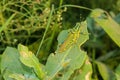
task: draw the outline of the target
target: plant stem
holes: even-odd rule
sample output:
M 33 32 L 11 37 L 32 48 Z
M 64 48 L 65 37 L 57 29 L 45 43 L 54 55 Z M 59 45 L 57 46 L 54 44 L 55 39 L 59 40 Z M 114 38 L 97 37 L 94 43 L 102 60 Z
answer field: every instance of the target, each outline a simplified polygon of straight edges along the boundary
M 50 25 L 51 19 L 52 19 L 52 15 L 54 10 L 54 5 L 52 5 L 52 7 L 49 17 L 48 21 L 45 32 L 44 33 L 43 37 L 37 51 L 36 56 L 38 56 L 42 45 L 45 38 L 45 36 L 47 32 Z
M 97 77 L 96 72 L 96 64 L 95 63 L 96 51 L 94 47 L 92 50 L 92 59 L 93 65 L 92 63 L 93 67 L 93 72 L 94 76 L 92 77 L 96 78 Z M 95 41 L 96 41 L 96 37 L 92 40 Z
M 60 0 L 59 8 L 62 4 L 63 2 L 63 0 Z
M 65 5 L 59 6 L 59 8 L 68 7 L 73 7 L 77 8 L 84 9 L 92 11 L 92 9 L 82 6 L 75 5 L 67 4 L 69 5 Z

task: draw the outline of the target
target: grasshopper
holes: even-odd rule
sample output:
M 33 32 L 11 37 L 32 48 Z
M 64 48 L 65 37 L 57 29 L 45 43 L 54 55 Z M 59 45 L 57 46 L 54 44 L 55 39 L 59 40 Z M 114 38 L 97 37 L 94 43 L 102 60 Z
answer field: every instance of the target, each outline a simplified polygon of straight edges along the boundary
M 73 44 L 77 43 L 77 41 L 80 35 L 80 23 L 77 23 L 75 27 L 69 31 L 67 38 L 64 40 L 63 44 L 60 45 L 58 51 L 59 53 L 60 51 L 60 53 L 65 51 L 66 49 L 70 48 Z

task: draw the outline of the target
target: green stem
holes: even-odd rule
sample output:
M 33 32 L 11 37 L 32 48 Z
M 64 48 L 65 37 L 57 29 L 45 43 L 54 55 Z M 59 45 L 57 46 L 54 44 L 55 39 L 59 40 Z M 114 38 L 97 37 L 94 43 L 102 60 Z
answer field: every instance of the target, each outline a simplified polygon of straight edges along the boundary
M 7 27 L 10 23 L 13 18 L 15 17 L 16 13 L 12 14 L 8 20 L 7 20 L 5 24 L 4 23 L 0 29 L 0 34 L 6 27 L 7 29 Z
M 49 51 L 53 41 L 55 35 L 56 29 L 57 31 L 57 26 L 56 25 L 53 27 L 54 29 L 50 38 L 50 41 L 48 43 L 48 48 L 47 46 L 46 50 Z M 56 22 L 56 24 L 57 24 L 57 23 Z
M 38 56 L 42 45 L 45 38 L 45 36 L 47 32 L 50 25 L 51 19 L 52 19 L 52 15 L 54 10 L 54 5 L 52 5 L 52 9 L 50 13 L 48 21 L 45 32 L 44 33 L 43 37 L 40 44 L 38 48 L 38 50 L 36 54 L 36 56 Z
M 60 0 L 59 8 L 62 4 L 63 2 L 63 0 Z
M 93 71 L 94 77 L 95 79 L 97 77 L 96 72 L 96 68 L 95 59 L 96 55 L 96 51 L 93 47 L 92 52 L 92 59 L 93 65 L 92 63 L 93 67 Z M 95 41 L 96 41 L 96 37 L 92 40 Z
M 63 5 L 58 8 L 69 7 L 73 7 L 77 8 L 84 9 L 92 11 L 92 9 L 82 6 L 74 5 L 69 4 L 67 5 Z

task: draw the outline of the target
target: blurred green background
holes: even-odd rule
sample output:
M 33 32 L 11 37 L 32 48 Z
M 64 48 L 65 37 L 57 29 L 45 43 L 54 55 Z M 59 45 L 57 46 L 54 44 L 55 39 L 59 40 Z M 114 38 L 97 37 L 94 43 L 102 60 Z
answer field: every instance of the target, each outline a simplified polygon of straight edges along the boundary
M 74 5 L 83 6 L 92 9 L 100 8 L 106 10 L 117 23 L 120 24 L 120 0 L 89 0 L 41 0 L 0 0 L 0 53 L 1 55 L 7 46 L 11 46 L 15 47 L 20 43 L 21 43 L 28 46 L 30 50 L 36 53 L 44 34 L 46 27 L 48 23 L 48 19 L 51 7 L 51 5 L 54 5 L 56 10 L 55 10 L 53 16 L 52 14 L 52 19 L 44 40 L 41 48 L 39 58 L 42 63 L 45 63 L 47 59 L 48 55 L 56 50 L 57 42 L 57 37 L 60 31 L 66 29 L 72 28 L 77 23 L 75 22 L 80 22 L 87 19 L 88 23 L 88 28 L 90 35 L 90 39 L 85 43 L 87 44 L 82 45 L 82 49 L 84 49 L 88 54 L 91 58 L 94 58 L 100 61 L 102 61 L 109 65 L 111 69 L 115 69 L 118 64 L 120 59 L 120 49 L 110 38 L 103 30 L 100 26 L 96 24 L 93 20 L 88 17 L 91 11 L 83 9 L 81 9 L 73 7 L 66 7 L 60 8 L 60 6 L 69 4 Z

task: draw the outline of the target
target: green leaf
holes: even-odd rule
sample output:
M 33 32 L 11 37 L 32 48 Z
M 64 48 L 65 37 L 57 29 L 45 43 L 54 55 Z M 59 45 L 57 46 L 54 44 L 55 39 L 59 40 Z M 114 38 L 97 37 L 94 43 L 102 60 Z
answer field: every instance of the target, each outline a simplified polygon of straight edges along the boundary
M 60 80 L 68 80 L 70 77 L 74 72 L 74 70 L 81 68 L 85 61 L 87 56 L 86 53 L 87 52 L 81 51 L 80 52 L 79 46 L 78 48 L 75 44 L 71 49 L 69 53 L 66 58 L 71 60 L 69 61 L 71 62 L 67 63 L 67 65 L 63 63 L 65 66 L 66 67 L 63 67 L 63 70 L 59 71 L 63 74 Z M 58 74 L 59 74 L 59 73 L 58 72 Z
M 20 80 L 25 80 L 25 77 L 23 75 L 17 74 L 11 74 L 9 77 L 13 78 L 11 79 Z
M 87 57 L 85 62 L 83 66 L 74 73 L 73 76 L 71 76 L 70 80 L 91 80 L 92 74 L 92 64 L 90 62 L 88 57 Z
M 55 54 L 52 54 L 50 55 L 46 64 L 46 70 L 48 78 L 46 79 L 52 80 L 55 76 L 59 74 L 59 71 L 62 71 L 63 75 L 60 80 L 68 80 L 71 74 L 74 73 L 74 70 L 79 68 L 83 65 L 86 58 L 86 53 L 84 51 L 80 51 L 79 47 L 75 45 L 73 47 L 69 49 L 65 52 L 63 53 L 53 55 Z
M 35 72 L 40 79 L 43 79 L 45 77 L 45 73 L 44 73 L 42 68 L 43 66 L 43 65 L 39 63 L 39 61 L 34 54 L 30 51 L 29 51 L 27 47 L 20 44 L 19 43 L 18 48 L 20 55 L 20 61 L 25 65 L 34 69 Z
M 118 80 L 120 79 L 120 63 L 115 70 L 115 74 L 117 79 Z
M 68 80 L 72 74 L 74 73 L 74 70 L 75 70 L 81 67 L 83 65 L 86 59 L 87 55 L 86 55 L 86 52 L 83 51 L 81 50 L 80 50 L 80 47 L 85 41 L 88 40 L 89 37 L 88 38 L 87 25 L 86 22 L 82 22 L 80 26 L 75 26 L 75 28 L 72 29 L 69 29 L 69 30 L 65 30 L 60 33 L 60 35 L 58 36 L 58 49 L 56 50 L 56 52 L 55 52 L 56 54 L 54 54 L 53 53 L 49 57 L 46 64 L 45 69 L 47 73 L 47 79 L 52 80 L 52 79 L 57 79 L 57 80 L 60 79 L 60 80 Z M 65 50 L 62 50 L 61 46 L 60 45 L 62 45 L 63 49 L 65 48 Z M 61 73 L 62 75 L 60 78 L 59 73 Z M 61 48 L 62 52 L 59 51 L 60 49 L 59 48 Z M 70 31 L 74 31 L 72 33 Z M 62 44 L 64 44 L 63 46 Z M 72 42 L 72 41 L 74 41 Z
M 2 74 L 4 79 L 7 80 L 13 80 L 8 76 L 15 73 L 21 74 L 25 74 L 32 75 L 32 70 L 30 70 L 30 68 L 25 67 L 27 66 L 22 65 L 20 61 L 19 60 L 19 54 L 17 49 L 11 47 L 7 47 L 3 54 L 2 53 L 1 62 L 1 74 Z
M 113 72 L 111 71 L 113 70 L 111 70 L 104 64 L 102 62 L 96 61 L 97 67 L 98 65 L 98 70 L 99 70 L 101 77 L 102 75 L 103 80 L 115 80 L 115 76 Z
M 63 67 L 65 63 L 69 63 L 70 60 L 69 59 L 65 60 L 67 55 L 68 55 L 68 52 L 71 50 L 67 50 L 69 51 L 66 51 L 66 55 L 65 53 L 63 54 L 55 54 L 54 56 L 53 52 L 49 57 L 46 64 L 45 69 L 47 73 L 47 79 L 52 80 L 55 76 Z
M 101 9 L 94 9 L 91 13 L 90 15 L 93 19 L 94 17 L 94 19 L 104 30 L 116 44 L 120 47 L 120 36 L 119 38 L 120 34 L 120 31 L 119 33 L 120 27 L 120 25 L 111 18 L 107 12 Z
M 9 77 L 13 78 L 11 79 L 20 80 L 40 80 L 37 78 L 33 76 L 35 75 L 29 76 L 29 78 L 21 74 L 11 74 Z

